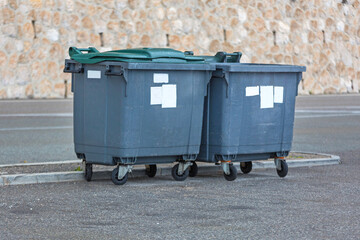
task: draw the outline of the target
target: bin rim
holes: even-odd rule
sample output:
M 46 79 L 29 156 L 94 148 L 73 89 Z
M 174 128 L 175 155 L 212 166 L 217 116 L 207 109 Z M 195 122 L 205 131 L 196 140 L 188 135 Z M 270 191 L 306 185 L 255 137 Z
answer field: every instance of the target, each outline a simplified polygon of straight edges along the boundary
M 202 71 L 214 71 L 216 70 L 216 66 L 211 64 L 205 63 L 206 64 L 190 63 L 178 63 L 174 64 L 162 63 L 146 62 L 142 63 L 130 62 L 106 61 L 104 61 L 97 63 L 86 63 L 84 64 L 72 59 L 66 59 L 64 64 L 69 63 L 75 63 L 82 64 L 88 66 L 118 66 L 131 70 L 147 70 L 168 71 L 168 70 L 175 71 L 193 71 L 197 70 Z
M 305 66 L 294 65 L 278 64 L 274 64 L 252 63 L 210 63 L 211 65 L 215 65 L 217 70 L 218 69 L 219 69 L 231 72 L 303 72 L 307 71 Z

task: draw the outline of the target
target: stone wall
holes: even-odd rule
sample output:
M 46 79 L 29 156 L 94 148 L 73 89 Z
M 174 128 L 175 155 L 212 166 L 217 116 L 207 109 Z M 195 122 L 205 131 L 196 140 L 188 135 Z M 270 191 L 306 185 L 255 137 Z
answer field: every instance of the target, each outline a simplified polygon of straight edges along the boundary
M 169 47 L 181 50 L 192 50 L 197 54 L 214 54 L 218 51 L 243 51 L 242 62 L 281 63 L 304 65 L 308 68 L 299 87 L 300 94 L 344 93 L 359 92 L 360 74 L 359 66 L 360 46 L 360 0 L 197 0 L 41 0 L 0 0 L 1 15 L 0 48 L 0 98 L 53 98 L 64 97 L 66 87 L 70 88 L 70 75 L 62 73 L 64 59 L 68 57 L 67 50 L 69 46 L 85 47 L 93 46 L 103 51 L 113 49 L 141 47 Z

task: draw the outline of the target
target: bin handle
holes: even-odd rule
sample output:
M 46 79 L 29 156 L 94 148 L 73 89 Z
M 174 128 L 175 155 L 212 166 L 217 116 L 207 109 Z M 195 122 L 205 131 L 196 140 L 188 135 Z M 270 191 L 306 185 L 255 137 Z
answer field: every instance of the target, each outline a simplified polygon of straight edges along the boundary
M 127 82 L 128 76 L 128 71 L 122 67 L 120 67 L 120 71 L 116 72 L 112 70 L 113 66 L 111 65 L 106 65 L 106 68 L 105 75 L 110 76 L 121 76 L 125 83 L 125 97 L 127 97 L 127 88 L 128 80 Z
M 99 53 L 99 52 L 95 47 L 81 48 L 74 47 L 70 47 L 69 50 L 69 56 L 71 57 L 76 54 L 83 54 L 83 52 L 92 53 Z
M 217 52 L 215 56 L 218 60 L 220 62 L 225 62 L 223 63 L 230 62 L 239 63 L 241 58 L 242 54 L 241 52 L 228 53 L 224 52 Z

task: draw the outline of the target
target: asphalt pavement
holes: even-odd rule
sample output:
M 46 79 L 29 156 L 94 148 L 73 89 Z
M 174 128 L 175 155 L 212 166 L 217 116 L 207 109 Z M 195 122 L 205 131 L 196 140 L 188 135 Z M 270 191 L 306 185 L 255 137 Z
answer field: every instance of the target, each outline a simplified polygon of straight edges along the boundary
M 22 163 L 27 162 L 46 162 L 77 159 L 74 151 L 73 140 L 72 99 L 67 100 L 0 100 L 0 143 L 1 149 L 0 160 L 0 164 Z
M 281 180 L 274 170 L 255 170 L 247 175 L 241 175 L 233 182 L 228 182 L 220 175 L 209 175 L 190 178 L 183 182 L 176 182 L 169 176 L 161 176 L 153 178 L 130 178 L 125 186 L 116 186 L 110 181 L 77 182 L 0 187 L 0 239 L 194 239 L 359 239 L 360 233 L 360 156 L 360 95 L 341 95 L 337 96 L 298 96 L 294 133 L 293 150 L 300 151 L 322 152 L 339 155 L 342 161 L 341 165 L 289 169 L 289 175 Z M 71 100 L 57 100 L 19 101 L 0 101 L 0 129 L 1 163 L 28 161 L 48 161 L 74 159 L 72 141 Z

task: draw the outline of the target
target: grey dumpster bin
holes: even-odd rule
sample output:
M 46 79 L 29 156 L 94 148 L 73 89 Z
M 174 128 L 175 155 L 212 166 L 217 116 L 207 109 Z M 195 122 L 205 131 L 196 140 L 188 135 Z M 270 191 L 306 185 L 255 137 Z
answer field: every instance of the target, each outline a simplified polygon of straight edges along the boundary
M 196 158 L 199 152 L 203 117 L 204 97 L 207 84 L 215 67 L 205 63 L 201 57 L 187 56 L 182 52 L 169 49 L 157 49 L 151 48 L 120 50 L 100 53 L 95 48 L 81 49 L 72 47 L 68 50 L 71 58 L 66 60 L 64 72 L 72 73 L 72 90 L 74 94 L 74 135 L 75 151 L 78 157 L 86 162 L 85 177 L 90 182 L 92 173 L 92 164 L 117 165 L 112 174 L 112 179 L 115 184 L 124 184 L 127 180 L 128 173 L 135 164 L 147 164 L 147 174 L 151 177 L 156 174 L 156 164 L 178 162 L 172 170 L 173 176 L 176 180 L 185 180 L 189 173 L 189 167 Z
M 285 159 L 291 148 L 293 133 L 295 102 L 298 85 L 306 68 L 302 66 L 266 64 L 253 64 L 239 63 L 241 56 L 240 52 L 229 54 L 220 51 L 215 57 L 205 57 L 207 61 L 216 67 L 209 84 L 207 97 L 205 98 L 204 117 L 201 148 L 198 161 L 222 163 L 225 178 L 230 181 L 236 179 L 237 171 L 231 162 L 240 162 L 240 168 L 243 173 L 249 173 L 252 168 L 252 160 L 274 158 L 279 177 L 285 177 L 288 169 Z M 195 169 L 196 165 L 190 167 Z M 191 52 L 184 52 L 190 55 Z

